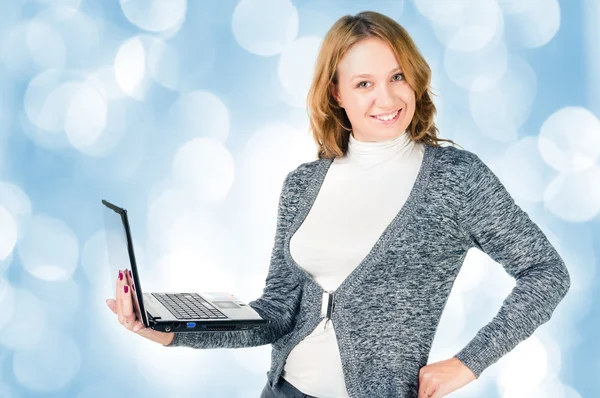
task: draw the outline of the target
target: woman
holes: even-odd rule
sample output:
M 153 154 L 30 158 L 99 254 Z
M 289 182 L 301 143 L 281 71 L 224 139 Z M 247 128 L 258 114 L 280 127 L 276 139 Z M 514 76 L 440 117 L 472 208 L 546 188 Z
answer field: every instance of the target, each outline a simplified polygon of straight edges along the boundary
M 187 333 L 166 334 L 141 328 L 132 315 L 130 295 L 118 279 L 118 308 L 113 299 L 109 304 L 125 327 L 166 346 L 187 346 L 197 348 L 235 348 L 272 344 L 272 365 L 261 397 L 442 397 L 480 377 L 481 372 L 533 333 L 550 315 L 569 289 L 571 279 L 562 259 L 528 215 L 518 207 L 495 175 L 475 154 L 451 146 L 442 147 L 437 132 L 433 119 L 435 111 L 430 92 L 430 69 L 406 31 L 392 19 L 373 11 L 340 18 L 325 36 L 318 58 L 308 100 L 311 128 L 318 150 L 318 159 L 299 166 L 286 176 L 280 197 L 276 235 L 263 296 L 249 303 L 261 316 L 273 322 L 268 329 L 237 332 Z M 472 246 L 480 249 L 502 265 L 517 282 L 496 316 L 454 357 L 427 365 L 429 353 L 442 311 L 467 252 Z

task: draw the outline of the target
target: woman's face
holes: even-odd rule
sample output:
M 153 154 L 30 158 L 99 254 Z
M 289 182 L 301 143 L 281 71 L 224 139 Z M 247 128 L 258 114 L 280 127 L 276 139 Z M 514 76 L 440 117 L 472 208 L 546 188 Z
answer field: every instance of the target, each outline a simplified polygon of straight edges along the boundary
M 415 92 L 404 79 L 399 63 L 390 47 L 383 41 L 377 38 L 367 38 L 352 45 L 339 62 L 337 71 L 338 83 L 330 87 L 334 96 L 345 110 L 352 127 L 354 138 L 360 141 L 385 141 L 397 137 L 407 129 L 412 119 L 415 109 Z M 382 120 L 382 116 L 386 119 L 394 117 L 390 120 Z

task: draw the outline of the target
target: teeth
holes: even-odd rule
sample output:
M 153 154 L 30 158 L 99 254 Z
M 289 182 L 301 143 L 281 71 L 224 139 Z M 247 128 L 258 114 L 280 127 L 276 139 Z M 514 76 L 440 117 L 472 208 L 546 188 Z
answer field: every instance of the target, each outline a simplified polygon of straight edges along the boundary
M 391 120 L 397 116 L 398 111 L 397 111 L 392 114 L 385 116 L 374 116 L 378 119 L 383 121 L 387 121 Z

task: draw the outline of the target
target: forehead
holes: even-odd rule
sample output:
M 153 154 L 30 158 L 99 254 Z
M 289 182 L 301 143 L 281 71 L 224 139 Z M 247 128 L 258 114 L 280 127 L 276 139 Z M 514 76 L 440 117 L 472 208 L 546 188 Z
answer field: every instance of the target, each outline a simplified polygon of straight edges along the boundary
M 380 39 L 376 38 L 367 38 L 356 43 L 351 46 L 341 59 L 338 65 L 338 70 L 341 75 L 351 76 L 357 74 L 366 73 L 374 75 L 381 74 L 386 74 L 392 69 L 400 65 L 392 49 L 387 43 Z

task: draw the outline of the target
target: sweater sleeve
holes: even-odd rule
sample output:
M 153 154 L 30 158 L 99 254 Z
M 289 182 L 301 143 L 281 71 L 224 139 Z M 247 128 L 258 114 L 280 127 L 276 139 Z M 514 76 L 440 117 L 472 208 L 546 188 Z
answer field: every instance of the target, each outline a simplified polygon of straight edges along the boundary
M 261 297 L 248 303 L 263 319 L 269 320 L 270 324 L 263 328 L 237 331 L 183 332 L 176 332 L 173 341 L 164 347 L 171 347 L 184 346 L 198 349 L 221 348 L 237 348 L 250 347 L 271 344 L 292 330 L 301 296 L 302 290 L 298 279 L 286 263 L 283 250 L 284 246 L 284 240 L 287 229 L 286 222 L 292 217 L 288 214 L 289 182 L 291 173 L 289 173 L 284 182 L 279 199 L 276 232 L 265 286 Z
M 489 323 L 479 330 L 473 339 L 454 356 L 466 365 L 478 379 L 482 372 L 521 342 L 531 336 L 538 327 L 549 320 L 554 310 L 570 288 L 570 276 L 564 262 L 541 230 L 515 202 L 498 178 L 481 160 L 477 155 L 474 154 L 461 190 L 462 206 L 459 212 L 459 223 L 470 243 L 470 247 L 477 247 L 503 266 L 507 273 L 516 279 L 516 285 L 504 301 L 498 313 Z

